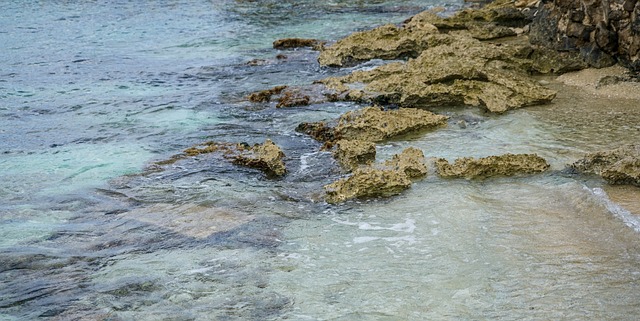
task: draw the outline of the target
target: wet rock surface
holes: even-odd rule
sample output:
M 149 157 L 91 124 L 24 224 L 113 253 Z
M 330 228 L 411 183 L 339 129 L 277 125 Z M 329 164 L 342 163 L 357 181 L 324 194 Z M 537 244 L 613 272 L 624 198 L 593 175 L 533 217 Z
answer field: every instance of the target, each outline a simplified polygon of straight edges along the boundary
M 451 178 L 482 179 L 497 176 L 510 176 L 520 174 L 529 174 L 542 172 L 549 168 L 549 165 L 545 159 L 534 154 L 505 154 L 503 155 L 486 157 L 477 159 L 468 157 L 456 159 L 454 163 L 450 164 L 447 160 L 441 158 L 436 160 L 437 173 L 442 177 Z
M 394 155 L 390 160 L 380 164 L 373 164 L 366 166 L 362 166 L 355 168 L 350 176 L 337 181 L 325 186 L 326 195 L 325 200 L 329 203 L 338 203 L 357 198 L 387 197 L 398 194 L 412 185 L 412 179 L 419 179 L 425 177 L 427 173 L 424 154 L 420 149 L 409 147 L 399 154 Z
M 376 147 L 373 142 L 358 140 L 347 140 L 343 139 L 338 141 L 334 145 L 335 149 L 333 152 L 334 157 L 346 170 L 353 170 L 362 165 L 369 165 L 375 161 L 376 151 Z
M 485 43 L 467 36 L 455 35 L 435 35 L 441 45 L 433 46 L 425 50 L 416 58 L 404 63 L 392 63 L 367 71 L 358 71 L 346 76 L 321 80 L 328 87 L 342 93 L 345 100 L 367 100 L 390 104 L 398 104 L 402 106 L 424 107 L 450 105 L 455 106 L 463 105 L 480 106 L 492 112 L 500 113 L 508 110 L 532 105 L 548 103 L 555 97 L 555 92 L 542 86 L 530 78 L 528 71 L 533 64 L 528 56 L 534 51 L 528 46 Z M 362 87 L 360 95 L 353 95 L 351 92 Z
M 324 44 L 324 42 L 315 39 L 301 38 L 285 38 L 283 39 L 279 39 L 273 42 L 273 48 L 278 49 L 288 49 L 304 47 L 310 47 L 317 50 L 320 50 Z
M 373 142 L 377 142 L 390 139 L 408 133 L 431 129 L 446 125 L 447 116 L 438 115 L 425 110 L 410 108 L 402 108 L 395 110 L 386 110 L 376 107 L 367 107 L 362 109 L 348 112 L 342 115 L 335 126 L 331 130 L 333 134 L 326 134 L 327 129 L 324 124 L 309 125 L 317 135 L 317 136 L 336 139 L 357 140 Z
M 257 144 L 252 147 L 246 152 L 241 153 L 234 158 L 234 163 L 262 170 L 269 175 L 274 176 L 283 176 L 286 172 L 286 168 L 283 160 L 284 160 L 285 155 L 281 149 L 274 143 L 268 139 L 262 145 Z
M 159 162 L 158 165 L 163 165 L 175 162 L 182 158 L 190 156 L 197 156 L 201 154 L 216 153 L 220 153 L 235 164 L 241 165 L 261 170 L 269 176 L 283 176 L 286 172 L 286 167 L 284 163 L 284 159 L 285 155 L 281 149 L 268 138 L 263 144 L 256 144 L 253 146 L 243 143 L 209 142 L 186 149 L 183 155 L 178 155 L 166 161 Z
M 410 178 L 421 178 L 427 176 L 427 167 L 425 163 L 425 157 L 423 151 L 416 148 L 410 147 L 402 151 L 402 153 L 394 155 L 390 160 L 386 161 L 383 165 L 384 167 L 393 169 L 405 173 Z
M 359 198 L 386 197 L 398 194 L 411 186 L 411 180 L 401 171 L 390 169 L 383 169 L 371 167 L 363 167 L 357 169 L 348 177 L 325 186 L 326 196 L 327 203 L 339 203 L 350 199 Z
M 583 158 L 570 165 L 570 167 L 583 173 L 589 173 L 598 175 L 605 179 L 609 184 L 622 185 L 631 185 L 640 186 L 640 145 L 626 145 L 613 150 L 590 153 Z

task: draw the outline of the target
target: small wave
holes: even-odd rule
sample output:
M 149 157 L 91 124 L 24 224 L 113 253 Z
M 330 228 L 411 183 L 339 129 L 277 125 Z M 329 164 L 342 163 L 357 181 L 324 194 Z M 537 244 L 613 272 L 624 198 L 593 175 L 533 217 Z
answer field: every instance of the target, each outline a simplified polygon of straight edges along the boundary
M 607 194 L 602 188 L 592 188 L 594 189 L 589 189 L 592 194 L 597 197 L 600 202 L 616 217 L 620 219 L 629 227 L 640 234 L 640 218 L 636 216 L 629 211 L 618 204 L 612 201 Z

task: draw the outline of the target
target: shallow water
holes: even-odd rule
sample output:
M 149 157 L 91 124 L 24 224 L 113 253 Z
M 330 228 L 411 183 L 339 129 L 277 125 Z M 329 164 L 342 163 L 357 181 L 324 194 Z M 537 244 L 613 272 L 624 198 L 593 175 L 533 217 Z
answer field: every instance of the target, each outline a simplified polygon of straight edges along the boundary
M 318 67 L 315 53 L 305 49 L 280 52 L 270 48 L 273 40 L 284 37 L 308 37 L 334 40 L 353 31 L 383 23 L 401 21 L 421 10 L 442 5 L 452 10 L 463 5 L 458 2 L 390 1 L 208 1 L 134 2 L 113 0 L 98 3 L 11 1 L 1 2 L 0 39 L 5 46 L 0 74 L 0 249 L 0 320 L 282 320 L 419 320 L 500 319 L 633 320 L 640 312 L 640 224 L 636 189 L 606 188 L 600 180 L 563 171 L 566 165 L 586 152 L 624 143 L 638 143 L 639 114 L 633 101 L 583 98 L 579 91 L 553 82 L 549 85 L 561 92 L 553 104 L 493 116 L 471 108 L 441 108 L 434 111 L 451 116 L 450 126 L 378 145 L 378 160 L 383 160 L 409 146 L 421 148 L 428 157 L 485 156 L 506 153 L 535 152 L 549 160 L 552 169 L 543 175 L 475 181 L 443 180 L 433 174 L 397 197 L 331 206 L 322 201 L 322 186 L 342 175 L 329 153 L 319 151 L 320 144 L 294 130 L 300 122 L 333 119 L 358 105 L 347 103 L 327 103 L 292 109 L 250 104 L 242 98 L 251 92 L 283 84 L 305 84 L 342 71 Z M 285 149 L 288 175 L 272 181 L 256 170 L 237 167 L 212 154 L 185 159 L 158 170 L 147 166 L 206 140 L 259 143 L 268 137 Z M 264 64 L 255 67 L 245 63 L 264 58 Z M 274 59 L 279 52 L 289 58 Z

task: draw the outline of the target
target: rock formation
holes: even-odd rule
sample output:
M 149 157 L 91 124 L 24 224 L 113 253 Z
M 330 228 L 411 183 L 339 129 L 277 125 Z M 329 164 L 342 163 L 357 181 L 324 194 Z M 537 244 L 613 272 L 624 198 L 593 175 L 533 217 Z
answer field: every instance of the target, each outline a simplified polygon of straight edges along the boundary
M 510 176 L 518 174 L 529 174 L 542 172 L 550 167 L 546 160 L 534 154 L 503 154 L 505 155 L 492 156 L 476 159 L 467 157 L 456 159 L 454 164 L 450 164 L 446 159 L 440 159 L 436 160 L 437 173 L 442 177 L 449 178 L 456 178 L 479 179 L 497 176 Z
M 339 203 L 350 199 L 357 198 L 386 197 L 398 194 L 411 186 L 411 181 L 402 171 L 387 169 L 382 169 L 371 167 L 362 167 L 357 169 L 348 177 L 325 186 L 326 196 L 327 203 Z
M 415 148 L 409 147 L 400 154 L 395 155 L 389 160 L 381 164 L 377 164 L 366 166 L 357 167 L 350 176 L 325 186 L 326 196 L 327 203 L 339 203 L 350 199 L 359 198 L 386 197 L 398 194 L 411 186 L 412 182 L 411 179 L 418 179 L 426 176 L 427 172 L 426 164 L 424 164 L 425 158 L 422 151 Z
M 247 144 L 239 144 L 219 142 L 209 142 L 189 148 L 184 151 L 184 155 L 179 155 L 173 158 L 169 161 L 162 162 L 160 164 L 174 162 L 185 157 L 218 152 L 222 154 L 224 158 L 231 160 L 235 164 L 241 165 L 261 170 L 270 176 L 283 176 L 286 172 L 286 168 L 283 160 L 285 155 L 279 147 L 268 138 L 263 144 L 256 144 L 252 147 Z
M 612 65 L 617 62 L 635 71 L 640 71 L 640 1 L 634 0 L 605 0 L 601 1 L 581 0 L 547 0 L 540 3 L 535 12 L 529 35 L 532 43 L 540 44 L 556 50 L 578 52 L 592 66 L 600 68 Z
M 376 147 L 374 143 L 369 141 L 355 140 L 348 140 L 342 139 L 335 142 L 335 149 L 333 153 L 335 159 L 346 169 L 350 171 L 355 169 L 361 165 L 369 165 L 375 161 L 376 151 Z
M 590 173 L 598 175 L 602 177 L 610 184 L 620 184 L 640 186 L 640 145 L 626 145 L 613 150 L 590 153 L 583 158 L 570 165 L 574 169 L 584 173 Z

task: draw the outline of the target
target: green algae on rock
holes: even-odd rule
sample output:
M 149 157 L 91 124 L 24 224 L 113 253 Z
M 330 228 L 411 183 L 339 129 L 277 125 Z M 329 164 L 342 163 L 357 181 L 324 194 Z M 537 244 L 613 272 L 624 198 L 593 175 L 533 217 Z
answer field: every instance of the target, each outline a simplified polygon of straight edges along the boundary
M 584 173 L 590 173 L 598 175 L 605 179 L 609 184 L 616 185 L 631 185 L 640 186 L 640 144 L 634 145 L 625 145 L 613 150 L 590 153 L 583 158 L 570 165 L 570 167 Z
M 436 160 L 437 173 L 442 177 L 449 178 L 456 178 L 479 179 L 497 176 L 510 176 L 518 174 L 529 174 L 543 172 L 550 166 L 545 159 L 535 154 L 505 154 L 503 155 L 486 157 L 477 159 L 468 157 L 456 159 L 453 165 L 446 160 L 441 158 Z

